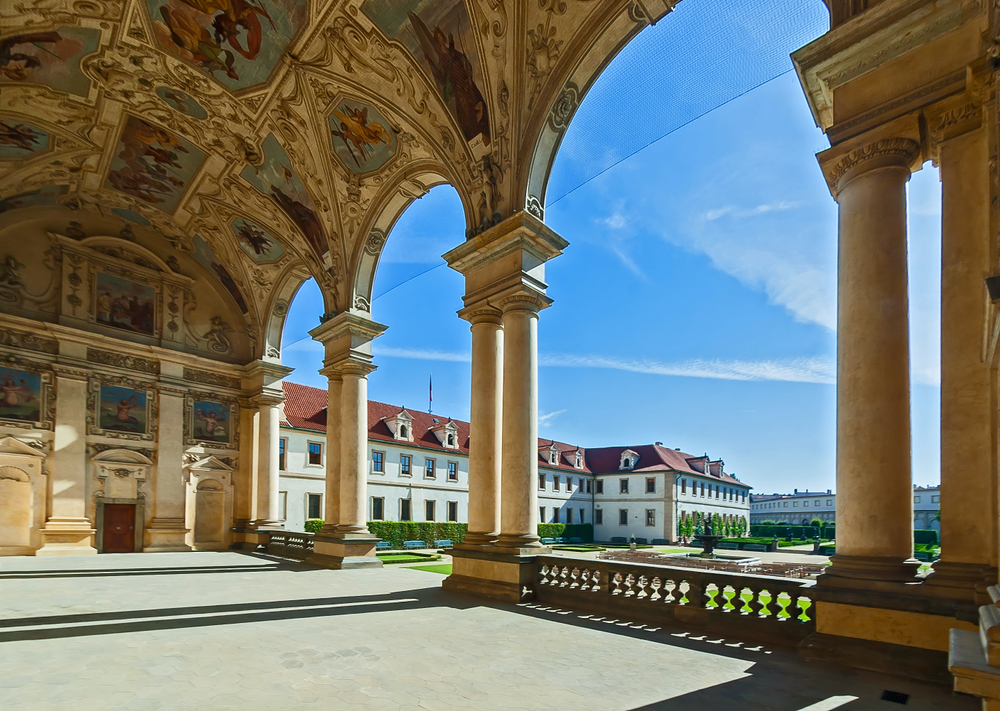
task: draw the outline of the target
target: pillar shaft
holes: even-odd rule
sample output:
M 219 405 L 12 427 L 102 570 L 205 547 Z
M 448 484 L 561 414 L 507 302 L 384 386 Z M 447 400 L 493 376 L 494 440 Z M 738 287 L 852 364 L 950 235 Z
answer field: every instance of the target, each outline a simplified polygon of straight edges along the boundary
M 184 391 L 161 386 L 159 390 L 159 439 L 155 479 L 153 516 L 146 530 L 145 552 L 161 552 L 191 550 L 185 539 L 189 531 L 186 525 L 186 486 L 182 469 L 184 452 Z
M 941 529 L 942 559 L 935 564 L 935 575 L 927 580 L 936 588 L 945 586 L 973 593 L 977 585 L 985 593 L 986 573 L 997 566 L 996 539 L 997 506 L 991 454 L 991 416 L 990 369 L 981 356 L 983 325 L 988 307 L 984 294 L 983 278 L 989 271 L 989 181 L 987 133 L 981 128 L 941 143 L 940 162 L 943 197 L 942 232 L 941 432 Z
M 280 399 L 263 397 L 257 402 L 259 407 L 257 504 L 258 504 L 256 526 L 261 527 L 277 527 L 281 525 L 279 505 L 279 436 L 280 416 L 279 409 Z
M 507 548 L 540 547 L 537 532 L 537 482 L 538 460 L 537 419 L 537 325 L 539 304 L 534 297 L 520 294 L 505 299 L 502 319 L 504 331 L 503 382 L 501 509 L 501 533 L 497 545 Z
M 837 442 L 837 551 L 827 577 L 894 582 L 912 580 L 917 566 L 905 563 L 912 555 L 912 496 L 910 440 L 906 209 L 905 186 L 918 145 L 907 139 L 881 140 L 848 156 L 836 187 L 839 207 Z
M 468 533 L 465 539 L 465 544 L 480 545 L 495 543 L 500 530 L 501 522 L 502 403 L 504 356 L 504 335 L 500 311 L 491 307 L 472 310 L 466 317 L 471 321 L 472 340 L 470 440 L 469 469 L 469 494 Z
M 56 372 L 56 410 L 52 460 L 51 511 L 43 530 L 43 547 L 37 551 L 36 555 L 86 554 L 96 553 L 93 540 L 95 531 L 91 520 L 87 516 L 86 465 L 86 437 L 88 373 L 60 367 Z
M 345 369 L 343 373 L 340 441 L 341 455 L 340 482 L 340 517 L 337 535 L 360 535 L 367 538 L 371 536 L 368 530 L 366 518 L 367 500 L 367 374 L 364 368 Z
M 341 521 L 340 498 L 341 474 L 341 429 L 342 390 L 343 382 L 339 373 L 328 373 L 328 398 L 326 432 L 326 447 L 324 525 L 322 531 L 327 536 L 335 533 Z

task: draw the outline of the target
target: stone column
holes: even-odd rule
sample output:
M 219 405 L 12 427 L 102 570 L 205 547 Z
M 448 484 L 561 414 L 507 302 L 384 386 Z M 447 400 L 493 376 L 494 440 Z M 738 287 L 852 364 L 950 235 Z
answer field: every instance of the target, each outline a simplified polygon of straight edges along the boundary
M 161 386 L 158 390 L 159 406 L 158 439 L 153 508 L 153 517 L 146 528 L 144 552 L 159 552 L 191 550 L 185 539 L 189 531 L 185 522 L 186 500 L 186 486 L 183 473 L 184 441 L 184 404 L 185 390 Z
M 369 532 L 367 526 L 368 499 L 367 494 L 368 457 L 367 450 L 367 376 L 376 369 L 371 360 L 371 341 L 387 328 L 354 311 L 340 314 L 310 332 L 311 337 L 324 344 L 326 355 L 323 372 L 329 377 L 327 440 L 327 473 L 339 463 L 338 473 L 333 481 L 327 480 L 327 515 L 335 515 L 333 531 L 325 528 L 314 538 L 314 554 L 307 560 L 315 564 L 338 569 L 381 567 L 382 563 L 375 555 L 375 545 L 380 540 Z
M 538 432 L 537 333 L 538 311 L 551 303 L 542 294 L 521 291 L 502 299 L 504 336 L 503 382 L 502 466 L 501 505 L 501 533 L 497 542 L 498 547 L 516 550 L 541 546 L 537 533 L 538 513 Z
M 324 520 L 322 534 L 326 536 L 334 535 L 339 525 L 341 513 L 340 506 L 341 464 L 341 417 L 343 380 L 340 373 L 334 369 L 326 368 L 320 372 L 328 377 L 328 400 L 326 426 L 326 446 Z
M 911 560 L 913 512 L 910 449 L 906 202 L 905 186 L 920 147 L 913 139 L 892 137 L 861 145 L 827 166 L 828 181 L 839 205 L 837 442 L 837 552 L 821 583 L 845 587 L 870 587 L 913 580 L 919 564 Z
M 938 150 L 943 194 L 942 236 L 941 427 L 941 559 L 934 564 L 934 574 L 927 579 L 924 591 L 989 604 L 986 588 L 997 581 L 997 530 L 996 476 L 992 457 L 991 372 L 983 356 L 983 330 L 989 308 L 983 280 L 990 271 L 990 221 L 989 150 L 986 129 L 979 127 L 981 110 L 962 107 L 950 114 L 974 118 L 973 129 L 954 137 L 943 136 Z
M 532 215 L 521 212 L 470 238 L 444 256 L 451 267 L 465 276 L 466 294 L 460 316 L 473 322 L 473 381 L 470 449 L 470 545 L 457 547 L 453 554 L 453 573 L 442 584 L 447 589 L 513 602 L 530 598 L 535 574 L 536 556 L 550 551 L 539 545 L 537 533 L 537 312 L 552 302 L 545 296 L 544 263 L 560 254 L 568 243 Z M 497 531 L 496 472 L 498 457 L 500 464 L 499 535 L 494 545 L 487 545 Z
M 468 532 L 462 546 L 481 546 L 495 543 L 500 530 L 501 502 L 501 451 L 504 336 L 500 310 L 484 304 L 459 311 L 460 316 L 470 322 L 472 334 L 471 391 Z
M 270 395 L 262 395 L 255 398 L 254 402 L 258 408 L 258 466 L 257 489 L 257 516 L 254 524 L 255 528 L 283 528 L 280 516 L 279 501 L 279 468 L 280 406 L 284 399 Z
M 257 434 L 257 409 L 248 399 L 239 398 L 239 429 L 240 435 L 239 466 L 234 475 L 234 526 L 240 530 L 248 528 L 255 517 L 256 507 L 256 463 L 259 446 Z
M 89 375 L 87 370 L 53 364 L 56 388 L 56 407 L 50 476 L 51 508 L 43 530 L 43 546 L 36 551 L 36 555 L 95 554 L 93 522 L 87 516 L 87 483 L 86 431 Z

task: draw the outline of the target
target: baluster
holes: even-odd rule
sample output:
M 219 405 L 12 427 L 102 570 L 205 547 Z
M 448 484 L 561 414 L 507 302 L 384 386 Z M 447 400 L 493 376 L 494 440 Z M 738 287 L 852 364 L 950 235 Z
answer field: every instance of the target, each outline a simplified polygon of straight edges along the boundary
M 607 582 L 607 575 L 599 570 L 594 570 L 592 576 L 592 592 L 598 592 L 602 591 L 609 593 Z
M 742 603 L 740 610 L 740 615 L 751 615 L 754 611 L 750 605 L 750 603 L 754 598 L 754 591 L 747 587 L 742 587 L 740 591 L 740 600 Z
M 623 593 L 622 586 L 623 579 L 620 572 L 612 572 L 610 579 L 610 583 L 612 587 L 610 591 L 612 595 L 619 595 Z
M 579 589 L 582 591 L 588 591 L 590 586 L 590 571 L 586 568 L 580 571 L 580 576 Z
M 654 577 L 650 584 L 651 589 L 650 600 L 653 601 L 662 601 L 663 598 L 659 591 L 662 588 L 663 582 L 660 577 Z
M 784 622 L 792 618 L 791 606 L 792 598 L 787 592 L 780 592 L 776 597 L 775 602 L 778 608 L 776 617 L 778 621 Z
M 569 570 L 569 566 L 562 566 L 560 573 L 560 587 L 568 587 Z
M 664 598 L 664 602 L 668 604 L 679 603 L 679 597 L 681 594 L 677 582 L 672 579 L 667 579 L 663 581 Z
M 735 586 L 729 585 L 719 585 L 720 608 L 727 613 L 731 612 L 736 609 L 733 600 L 737 595 Z
M 634 575 L 631 573 L 627 573 L 625 580 L 625 596 L 630 597 L 635 595 L 634 585 L 635 579 Z
M 812 600 L 810 598 L 803 595 L 796 595 L 795 600 L 796 608 L 799 612 L 797 620 L 802 623 L 806 623 L 812 621 L 812 617 L 809 616 L 808 611 L 812 604 Z
M 547 564 L 542 564 L 539 568 L 537 577 L 539 585 L 548 585 L 548 574 L 549 568 Z
M 758 609 L 758 616 L 764 618 L 772 616 L 774 614 L 768 606 L 772 601 L 772 595 L 766 588 L 762 588 L 759 592 L 757 597 Z
M 650 595 L 647 591 L 647 587 L 649 582 L 645 575 L 640 575 L 637 581 L 637 591 L 636 598 L 646 598 Z

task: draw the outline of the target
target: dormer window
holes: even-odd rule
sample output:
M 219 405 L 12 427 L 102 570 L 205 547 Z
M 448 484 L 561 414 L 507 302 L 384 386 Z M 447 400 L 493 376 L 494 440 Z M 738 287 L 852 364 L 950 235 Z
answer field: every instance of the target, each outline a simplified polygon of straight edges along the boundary
M 398 441 L 413 441 L 412 432 L 412 416 L 403 408 L 397 414 L 383 420 L 393 435 L 393 438 Z
M 637 453 L 631 450 L 626 450 L 621 454 L 620 469 L 623 470 L 629 470 L 634 469 L 638 461 L 639 457 Z
M 575 460 L 574 464 L 575 468 L 579 469 L 583 469 L 583 456 L 581 452 L 577 451 L 575 455 Z
M 458 427 L 450 418 L 445 424 L 437 424 L 430 429 L 443 447 L 450 449 L 458 449 Z

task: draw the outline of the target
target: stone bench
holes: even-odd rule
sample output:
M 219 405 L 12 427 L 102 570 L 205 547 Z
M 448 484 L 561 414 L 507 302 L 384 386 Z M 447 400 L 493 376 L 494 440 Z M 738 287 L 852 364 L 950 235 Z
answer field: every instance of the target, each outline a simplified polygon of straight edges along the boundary
M 446 539 L 442 539 L 440 540 L 434 540 L 434 548 L 453 548 L 453 541 Z
M 421 549 L 427 547 L 425 541 L 419 540 L 412 540 L 403 542 L 404 549 Z

